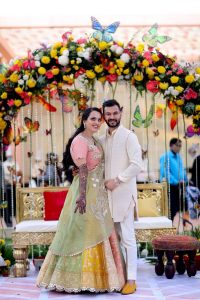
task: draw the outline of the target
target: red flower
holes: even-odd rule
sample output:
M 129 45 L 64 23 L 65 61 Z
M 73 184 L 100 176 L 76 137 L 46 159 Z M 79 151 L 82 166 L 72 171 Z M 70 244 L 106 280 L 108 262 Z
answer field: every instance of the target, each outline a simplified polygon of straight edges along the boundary
M 186 100 L 195 99 L 196 99 L 198 95 L 193 89 L 189 88 L 185 91 L 184 97 Z
M 81 68 L 75 73 L 75 78 L 78 78 L 79 76 L 84 74 L 85 73 L 85 69 Z
M 106 80 L 110 82 L 112 82 L 116 81 L 118 77 L 117 74 L 109 74 L 111 75 L 106 75 Z
M 159 82 L 155 80 L 153 80 L 146 83 L 146 85 L 147 90 L 151 91 L 149 92 L 157 93 L 159 91 L 158 86 Z
M 48 79 L 50 79 L 54 77 L 54 75 L 51 70 L 50 70 L 46 72 L 45 75 Z

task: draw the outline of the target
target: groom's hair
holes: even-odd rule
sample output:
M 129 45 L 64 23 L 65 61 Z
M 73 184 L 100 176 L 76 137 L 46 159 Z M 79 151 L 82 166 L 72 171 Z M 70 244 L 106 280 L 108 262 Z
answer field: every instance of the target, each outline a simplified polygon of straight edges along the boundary
M 121 112 L 123 108 L 124 107 L 120 107 L 120 104 L 114 99 L 108 99 L 110 100 L 106 100 L 103 104 L 102 106 L 103 110 L 103 114 L 104 113 L 105 107 L 108 107 L 117 106 Z

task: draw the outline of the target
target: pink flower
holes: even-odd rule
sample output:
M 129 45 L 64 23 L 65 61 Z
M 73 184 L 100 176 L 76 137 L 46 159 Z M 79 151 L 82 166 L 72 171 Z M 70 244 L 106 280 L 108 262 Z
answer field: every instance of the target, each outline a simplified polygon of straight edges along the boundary
M 77 43 L 80 44 L 84 44 L 88 41 L 87 40 L 86 38 L 81 38 L 77 40 Z
M 8 106 L 10 106 L 10 107 L 14 105 L 14 101 L 15 100 L 11 99 L 7 101 Z
M 189 88 L 185 91 L 184 96 L 184 97 L 186 100 L 195 99 L 196 99 L 198 95 L 193 89 Z
M 20 71 L 20 66 L 18 64 L 14 64 L 16 65 L 13 65 L 10 69 L 12 72 L 17 71 L 17 72 Z
M 151 91 L 149 92 L 157 93 L 159 91 L 158 86 L 159 82 L 155 80 L 153 80 L 146 83 L 146 85 L 147 90 Z
M 116 81 L 118 77 L 117 74 L 109 74 L 111 75 L 106 75 L 106 80 L 110 82 L 112 82 Z
M 48 79 L 50 79 L 54 77 L 54 76 L 51 70 L 50 70 L 46 72 L 45 75 Z
M 150 64 L 152 63 L 151 51 L 150 53 L 150 51 L 146 51 L 144 54 L 144 58 L 147 59 Z
M 183 74 L 184 72 L 185 71 L 181 68 L 179 68 L 176 73 L 177 73 L 177 75 Z
M 30 69 L 28 68 L 35 69 L 36 65 L 35 67 L 35 61 L 33 60 L 27 60 L 25 61 L 24 61 L 22 66 L 23 66 L 24 69 Z

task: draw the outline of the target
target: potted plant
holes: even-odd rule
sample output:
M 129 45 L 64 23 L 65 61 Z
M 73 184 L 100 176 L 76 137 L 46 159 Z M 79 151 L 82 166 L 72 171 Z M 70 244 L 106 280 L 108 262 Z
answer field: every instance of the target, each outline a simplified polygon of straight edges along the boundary
M 29 253 L 29 258 L 32 257 L 33 257 L 33 263 L 35 267 L 36 270 L 39 271 L 41 267 L 45 257 L 48 251 L 49 246 L 47 245 L 35 245 L 35 247 L 34 245 L 31 253 Z
M 9 239 L 0 239 L 0 274 L 3 276 L 9 276 L 10 266 L 14 264 L 15 260 L 13 256 L 13 250 L 11 244 L 11 240 Z

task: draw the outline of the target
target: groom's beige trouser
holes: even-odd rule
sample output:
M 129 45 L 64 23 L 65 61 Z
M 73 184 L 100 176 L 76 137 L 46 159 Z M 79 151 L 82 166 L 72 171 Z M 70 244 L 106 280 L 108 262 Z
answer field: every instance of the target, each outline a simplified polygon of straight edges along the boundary
M 134 224 L 134 214 L 133 209 L 130 209 L 128 213 L 122 222 L 115 222 L 115 228 L 120 239 L 121 246 L 124 247 L 125 251 L 125 257 L 127 277 L 127 280 L 136 280 L 137 276 L 137 248 L 135 235 Z

